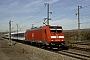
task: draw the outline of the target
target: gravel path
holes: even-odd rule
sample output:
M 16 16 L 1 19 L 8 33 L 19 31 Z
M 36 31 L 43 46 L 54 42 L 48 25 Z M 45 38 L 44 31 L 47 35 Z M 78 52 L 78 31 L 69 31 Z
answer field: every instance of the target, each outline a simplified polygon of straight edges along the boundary
M 35 47 L 28 45 L 26 45 L 21 43 L 11 42 L 14 44 L 11 46 L 9 46 L 9 40 L 4 40 L 6 39 L 2 40 L 1 38 L 0 43 L 0 60 L 73 60 L 71 58 L 66 56 L 62 55 L 52 52 L 45 50 Z

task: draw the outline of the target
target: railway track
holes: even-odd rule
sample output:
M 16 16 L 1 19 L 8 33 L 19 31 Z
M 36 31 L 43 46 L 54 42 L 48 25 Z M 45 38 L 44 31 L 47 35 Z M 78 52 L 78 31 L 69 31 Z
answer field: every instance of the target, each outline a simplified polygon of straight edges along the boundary
M 56 53 L 60 54 L 71 57 L 72 58 L 83 60 L 89 60 L 90 59 L 90 55 L 87 55 L 75 52 L 69 51 L 53 51 Z
M 76 52 L 70 51 L 53 51 L 53 52 L 64 55 L 77 59 L 84 60 L 89 60 L 90 59 L 90 55 L 88 55 Z M 90 50 L 88 49 L 81 48 L 77 47 L 73 47 L 72 49 L 80 50 L 81 51 L 85 51 L 89 52 Z M 29 44 L 30 45 L 28 42 L 18 41 L 22 43 Z M 49 49 L 49 51 L 50 51 L 50 50 Z
M 72 45 L 74 45 L 69 47 L 71 49 L 72 49 L 84 51 L 90 52 L 90 41 L 84 41 L 80 42 L 70 43 Z
M 90 48 L 86 48 L 74 47 L 69 48 L 72 49 L 84 51 L 90 52 Z
M 70 44 L 73 44 L 83 45 L 87 45 L 90 46 L 90 40 L 85 40 L 87 41 L 75 42 Z

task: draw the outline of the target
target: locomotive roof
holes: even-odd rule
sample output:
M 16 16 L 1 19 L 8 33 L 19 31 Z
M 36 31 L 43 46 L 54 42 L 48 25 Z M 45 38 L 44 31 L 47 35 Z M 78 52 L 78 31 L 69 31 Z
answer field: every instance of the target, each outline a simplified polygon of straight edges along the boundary
M 38 30 L 43 28 L 41 27 L 33 27 L 35 28 L 28 29 L 26 29 L 30 31 L 33 30 Z
M 41 27 L 36 27 L 29 29 L 26 30 L 30 31 L 35 30 L 39 30 L 43 28 L 44 27 L 46 26 L 39 26 Z M 48 26 L 51 28 L 62 28 L 62 26 Z

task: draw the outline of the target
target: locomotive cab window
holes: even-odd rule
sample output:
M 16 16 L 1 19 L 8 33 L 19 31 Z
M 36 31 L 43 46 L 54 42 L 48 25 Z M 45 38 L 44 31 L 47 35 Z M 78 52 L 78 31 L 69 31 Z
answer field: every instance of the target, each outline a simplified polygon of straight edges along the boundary
M 50 28 L 50 32 L 53 33 L 62 33 L 62 28 L 60 27 L 52 27 L 54 28 Z
M 50 29 L 50 32 L 53 33 L 62 33 L 62 29 Z

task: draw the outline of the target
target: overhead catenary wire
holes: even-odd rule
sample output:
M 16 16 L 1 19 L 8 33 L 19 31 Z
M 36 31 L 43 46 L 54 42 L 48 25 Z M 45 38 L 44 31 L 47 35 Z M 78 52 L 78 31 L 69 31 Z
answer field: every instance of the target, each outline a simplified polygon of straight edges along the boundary
M 71 13 L 71 11 L 66 13 L 65 14 L 61 14 L 63 15 L 59 18 L 53 20 L 58 20 L 63 18 L 66 17 L 67 17 L 75 12 L 76 11 L 73 11 L 75 10 L 77 9 L 75 9 L 73 10 L 72 11 Z M 59 14 L 58 16 L 60 16 Z
M 60 0 L 51 4 L 49 5 L 54 5 L 55 4 L 63 1 L 64 0 Z M 34 23 L 35 24 L 40 23 L 43 19 L 39 21 Z
M 60 0 L 51 4 L 49 5 L 53 5 L 59 2 L 62 2 L 64 0 Z M 33 24 L 38 23 L 39 23 L 43 20 L 38 21 L 40 22 L 36 22 Z
M 67 8 L 76 4 L 83 2 L 85 0 L 80 0 L 80 1 L 73 3 L 65 7 L 63 7 L 63 9 Z M 57 10 L 63 10 L 60 8 L 56 10 L 55 9 L 54 13 L 57 12 L 59 11 Z
M 82 8 L 86 8 L 90 7 L 90 5 L 86 5 L 88 6 L 82 6 Z
M 65 12 L 52 17 L 50 18 L 54 18 L 60 16 L 60 15 L 63 16 L 63 15 L 71 13 L 71 15 L 73 10 L 73 12 L 78 9 L 74 9 L 70 11 L 65 11 Z
M 68 6 L 66 8 L 78 3 L 79 3 L 85 0 L 81 0 L 78 2 L 74 2 L 76 3 L 71 4 Z M 64 1 L 62 0 L 59 1 L 51 4 L 51 5 L 55 4 L 59 2 Z M 42 21 L 42 20 L 38 22 L 35 23 L 38 23 Z M 58 16 L 59 16 L 59 15 L 58 14 Z M 55 17 L 55 16 L 54 15 L 54 17 Z M 32 16 L 32 18 L 33 18 L 33 17 Z M 62 18 L 63 18 L 63 17 L 62 16 Z
M 73 9 L 74 10 L 64 12 L 64 13 L 51 17 L 53 18 L 57 17 L 61 15 L 62 17 L 55 19 L 56 20 L 63 18 L 66 16 L 66 17 L 69 16 L 69 15 L 74 13 L 75 11 L 76 10 L 78 9 Z M 82 8 L 85 8 L 90 7 L 90 5 L 86 5 L 88 6 L 82 6 Z
M 90 12 L 90 11 L 85 10 L 87 11 L 84 10 L 84 9 L 90 7 L 90 5 L 85 5 L 87 6 L 82 6 L 82 9 L 81 9 L 83 13 L 83 11 L 86 12 L 81 15 L 81 19 L 88 18 L 89 20 L 89 13 L 87 12 Z
M 29 21 L 42 11 L 45 7 L 42 7 L 39 11 L 30 18 L 28 20 L 20 22 L 20 23 L 17 24 L 20 25 Z M 12 26 L 12 29 L 16 27 L 16 24 L 13 28 Z
M 82 8 L 86 8 L 90 7 L 90 5 L 86 5 L 88 6 L 82 6 Z M 90 24 L 90 22 L 84 22 L 89 24 Z M 55 19 L 58 21 L 60 19 L 59 17 L 59 19 Z M 67 18 L 64 16 L 62 17 L 61 18 L 65 18 L 63 17 Z M 64 14 L 67 16 L 70 16 L 66 14 Z M 74 12 L 70 13 L 70 14 L 74 14 L 72 13 Z M 70 12 L 71 12 L 71 11 L 70 10 Z M 86 12 L 86 14 L 87 14 L 87 13 Z M 88 19 L 89 19 L 89 18 L 88 17 Z M 58 23 L 59 23 L 60 22 L 58 22 Z
M 59 12 L 57 11 L 61 9 L 62 10 L 60 7 L 59 9 L 58 9 L 53 12 L 53 16 L 50 18 L 54 18 L 57 17 L 61 15 L 63 15 L 69 12 L 67 10 L 66 12 L 64 11 L 65 12 L 61 14 L 61 12 L 56 14 L 58 14 L 59 15 L 55 15 L 56 13 L 57 12 Z M 80 1 L 73 3 L 65 7 L 62 8 L 65 9 L 76 4 L 83 2 L 85 0 L 80 0 Z M 74 8 L 73 10 L 75 10 Z M 63 17 L 62 16 L 62 18 L 63 18 Z
M 42 8 L 34 15 L 28 20 L 24 21 L 26 22 L 33 18 L 42 11 L 45 7 Z M 56 4 L 57 3 L 62 1 L 64 0 L 60 0 L 51 4 L 50 5 Z M 19 23 L 22 24 L 24 22 Z
M 44 7 L 41 9 L 34 15 L 28 20 L 27 20 L 24 22 L 19 23 L 20 26 L 22 23 L 25 23 L 33 18 L 42 11 L 45 7 Z M 59 2 L 63 1 L 64 0 L 60 0 L 56 2 L 49 5 L 53 5 Z M 69 5 L 68 7 L 72 5 L 73 4 Z M 82 0 L 79 2 L 84 1 Z M 75 4 L 78 2 L 74 3 Z
M 28 20 L 24 21 L 26 22 L 21 22 L 19 25 L 23 23 L 25 23 L 33 18 L 42 11 L 45 7 L 42 8 L 35 14 Z
M 78 2 L 76 2 L 66 7 L 66 8 L 78 3 L 82 2 L 83 1 L 85 0 L 81 0 Z M 51 5 L 55 4 L 59 2 L 62 2 L 64 0 L 59 0 L 61 1 L 58 1 L 54 3 L 50 4 Z M 64 14 L 63 13 L 63 15 L 64 15 Z M 58 14 L 58 16 L 59 16 L 59 15 Z M 54 17 L 55 17 L 55 16 L 54 15 Z

